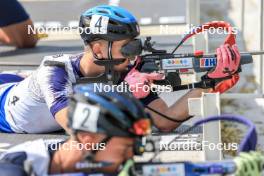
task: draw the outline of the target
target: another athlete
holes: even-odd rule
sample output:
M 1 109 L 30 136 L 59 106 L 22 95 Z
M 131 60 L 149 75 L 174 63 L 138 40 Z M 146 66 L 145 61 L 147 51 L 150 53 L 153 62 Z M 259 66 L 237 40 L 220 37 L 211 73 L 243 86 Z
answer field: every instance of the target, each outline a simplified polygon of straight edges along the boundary
M 20 3 L 16 0 L 1 0 L 0 3 L 0 43 L 11 45 L 15 46 L 19 48 L 30 48 L 35 46 L 38 40 L 36 34 L 32 34 L 28 33 L 28 26 L 34 27 L 32 21 L 27 13 Z
M 31 141 L 15 146 L 0 156 L 0 166 L 1 174 L 6 176 L 21 175 L 32 175 L 34 174 L 39 176 L 51 174 L 79 172 L 104 172 L 108 173 L 117 172 L 121 164 L 136 154 L 140 152 L 142 146 L 137 144 L 135 140 L 141 141 L 142 137 L 150 133 L 151 127 L 151 122 L 149 116 L 144 110 L 142 104 L 131 95 L 123 93 L 118 93 L 113 90 L 109 92 L 92 93 L 93 85 L 80 85 L 75 87 L 75 92 L 74 96 L 70 98 L 69 105 L 70 103 L 69 123 L 68 125 L 71 136 L 68 140 L 59 142 L 48 140 L 44 140 L 40 139 L 35 141 Z

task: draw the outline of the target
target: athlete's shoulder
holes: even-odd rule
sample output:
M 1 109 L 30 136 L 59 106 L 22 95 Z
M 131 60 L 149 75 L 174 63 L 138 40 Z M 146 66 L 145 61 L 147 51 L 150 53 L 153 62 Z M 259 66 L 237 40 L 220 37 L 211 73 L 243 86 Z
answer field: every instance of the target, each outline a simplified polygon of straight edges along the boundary
M 0 156 L 0 160 L 4 162 L 4 161 L 8 161 L 12 163 L 14 163 L 11 161 L 16 161 L 20 159 L 24 160 L 23 163 L 28 162 L 26 163 L 31 163 L 31 167 L 32 167 L 34 171 L 38 173 L 38 175 L 43 175 L 47 174 L 49 166 L 50 160 L 50 158 L 46 142 L 42 139 L 38 139 L 38 140 L 26 142 L 13 147 L 8 150 Z
M 15 152 L 19 152 L 34 153 L 38 154 L 39 152 L 39 154 L 45 152 L 46 148 L 46 147 L 45 143 L 43 139 L 37 139 L 39 140 L 29 141 L 28 141 L 24 143 L 20 144 L 10 148 L 11 149 L 9 149 L 4 153 L 3 154 L 0 158 L 6 154 Z
M 83 55 L 83 53 L 78 53 L 80 54 L 59 54 L 47 56 L 44 57 L 41 63 L 40 67 L 47 66 L 55 66 L 64 67 L 69 70 L 71 70 L 73 69 L 78 71 L 79 69 L 80 61 Z
M 44 56 L 44 57 L 42 61 L 41 65 L 45 63 L 45 61 L 56 61 L 66 63 L 64 62 L 69 62 L 73 56 L 74 55 L 69 54 L 65 54 L 61 53 L 59 54 Z
M 83 55 L 83 53 L 72 54 L 68 54 L 60 53 L 59 54 L 44 56 L 43 62 L 45 60 L 46 60 L 63 61 L 61 62 L 65 61 L 74 60 L 81 58 Z
M 71 82 L 71 83 L 75 83 L 77 78 L 81 77 L 80 70 L 80 54 L 76 55 L 68 54 L 56 54 L 58 55 L 45 56 L 41 63 L 41 64 L 35 73 L 37 82 L 41 83 L 42 84 L 44 82 L 50 84 L 50 82 L 59 83 L 62 85 L 64 85 Z

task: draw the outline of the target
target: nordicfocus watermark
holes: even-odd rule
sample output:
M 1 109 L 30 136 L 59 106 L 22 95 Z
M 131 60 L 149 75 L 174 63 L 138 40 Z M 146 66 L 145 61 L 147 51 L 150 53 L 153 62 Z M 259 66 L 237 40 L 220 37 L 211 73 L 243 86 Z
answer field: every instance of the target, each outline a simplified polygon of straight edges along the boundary
M 238 143 L 210 143 L 209 141 L 205 141 L 199 142 L 191 140 L 187 140 L 189 141 L 181 142 L 164 143 L 160 143 L 159 148 L 159 150 L 164 151 L 188 151 L 192 150 L 197 151 L 201 150 L 208 149 L 212 151 L 216 150 L 227 151 L 237 151 L 239 147 Z
M 185 27 L 181 28 L 169 25 L 160 25 L 160 31 L 159 29 L 160 34 L 167 34 L 165 35 L 174 34 L 180 34 L 185 35 L 189 33 L 189 31 L 191 31 L 195 33 L 199 31 L 202 31 L 199 33 L 204 34 L 206 34 L 205 33 L 213 35 L 214 34 L 220 34 L 218 35 L 226 34 L 226 35 L 231 33 L 232 34 L 238 34 L 238 30 L 239 31 L 237 27 L 232 27 L 232 31 L 230 32 L 223 29 L 225 28 L 221 27 L 213 28 L 215 27 L 209 27 L 209 25 L 204 25 L 200 27 L 198 27 L 192 24 L 186 24 Z
M 106 33 L 106 29 L 102 27 L 100 28 L 84 27 L 70 27 L 66 26 L 62 27 L 42 26 L 38 27 L 37 28 L 30 25 L 28 25 L 27 28 L 27 33 L 28 35 L 35 34 L 44 34 L 52 32 L 53 33 L 64 33 L 66 32 L 72 34 L 76 34 L 80 35 L 84 33 L 87 34 L 104 34 Z
M 169 85 L 157 85 L 159 86 L 152 85 L 152 86 L 147 84 L 141 83 L 137 83 L 134 85 L 130 85 L 126 82 L 122 82 L 121 84 L 117 85 L 106 85 L 101 83 L 95 84 L 93 86 L 93 91 L 96 92 L 118 92 L 122 93 L 123 92 L 128 93 L 128 92 L 132 93 L 137 92 L 146 92 L 163 93 L 167 93 L 172 91 L 172 87 Z
M 85 143 L 85 144 L 74 141 L 69 142 L 71 143 L 59 143 L 52 145 L 48 146 L 53 150 L 57 150 L 56 151 L 61 149 L 64 150 L 81 150 L 98 151 L 105 150 L 106 146 L 106 143 Z
M 107 26 L 96 27 L 92 26 L 91 27 L 69 26 L 47 26 L 41 25 L 43 26 L 34 27 L 28 24 L 27 29 L 27 33 L 30 34 L 43 34 L 52 32 L 53 33 L 65 33 L 76 34 L 80 35 L 84 33 L 85 34 L 106 34 L 107 32 Z M 215 28 L 213 27 L 209 27 L 209 29 L 207 25 L 201 26 L 203 27 L 198 27 L 192 24 L 187 24 L 183 27 L 184 28 L 171 25 L 159 25 L 159 33 L 168 35 L 169 34 L 180 34 L 184 35 L 188 33 L 190 31 L 196 32 L 202 28 L 202 29 L 201 33 L 216 34 L 222 35 L 223 34 L 231 34 L 222 27 Z M 231 35 L 232 34 L 238 34 L 238 30 L 239 31 L 237 27 L 232 27 Z

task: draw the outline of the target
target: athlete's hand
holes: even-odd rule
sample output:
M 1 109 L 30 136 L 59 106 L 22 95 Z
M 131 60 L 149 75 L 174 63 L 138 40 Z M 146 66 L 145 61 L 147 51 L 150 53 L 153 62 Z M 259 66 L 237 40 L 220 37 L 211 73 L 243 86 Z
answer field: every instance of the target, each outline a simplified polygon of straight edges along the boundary
M 232 75 L 238 70 L 240 63 L 240 61 L 241 57 L 236 44 L 231 47 L 229 44 L 224 44 L 226 45 L 222 45 L 216 50 L 217 56 L 217 65 L 213 71 L 211 71 L 207 74 L 209 78 L 224 78 Z
M 214 89 L 210 92 L 218 92 L 223 93 L 225 92 L 234 86 L 239 80 L 239 74 L 234 72 L 238 70 L 240 63 L 240 58 L 241 60 L 240 54 L 238 50 L 237 45 L 233 45 L 231 48 L 230 45 L 226 44 L 221 46 L 216 50 L 217 54 L 217 65 L 215 69 L 211 72 L 206 75 L 210 78 L 225 78 L 229 76 L 231 77 L 218 83 Z
M 233 75 L 231 75 L 233 76 L 229 79 L 223 81 L 217 84 L 214 89 L 209 92 L 214 93 L 219 92 L 220 94 L 225 92 L 234 86 L 239 80 L 239 74 L 237 73 Z
M 144 98 L 148 96 L 150 92 L 150 87 L 151 83 L 155 80 L 160 80 L 164 79 L 164 74 L 156 73 L 141 73 L 136 69 L 137 65 L 141 62 L 141 58 L 139 57 L 137 57 L 136 63 L 135 65 L 130 71 L 127 75 L 124 80 L 126 81 L 129 86 L 130 89 L 134 96 L 139 99 L 140 98 Z

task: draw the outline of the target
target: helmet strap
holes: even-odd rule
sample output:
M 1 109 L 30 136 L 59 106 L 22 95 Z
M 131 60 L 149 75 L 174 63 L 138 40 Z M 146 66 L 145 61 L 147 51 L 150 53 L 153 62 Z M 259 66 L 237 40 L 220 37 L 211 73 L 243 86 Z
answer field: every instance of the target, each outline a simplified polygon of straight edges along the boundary
M 113 42 L 109 41 L 108 41 L 108 59 L 112 60 L 113 59 L 112 56 L 112 48 Z
M 77 163 L 76 164 L 76 169 L 88 169 L 92 172 L 96 172 L 98 170 L 96 169 L 107 167 L 112 165 L 114 163 L 110 162 L 103 161 L 99 162 L 95 162 L 94 159 L 95 161 L 95 156 L 98 151 L 99 150 L 92 150 L 91 152 L 85 155 L 84 160 Z M 113 137 L 108 136 L 107 137 L 103 139 L 100 143 L 105 143 L 105 146 L 107 146 L 107 144 L 111 139 Z M 78 138 L 77 140 L 79 141 Z
M 135 141 L 133 147 L 133 151 L 134 155 L 138 156 L 142 156 L 142 154 L 143 154 L 145 150 L 145 146 L 142 141 L 142 137 L 139 137 L 135 138 Z
M 111 65 L 109 65 L 105 67 L 105 71 L 108 81 L 109 81 L 113 80 L 114 74 L 114 66 L 110 64 Z M 113 43 L 112 41 L 108 41 L 108 58 L 109 60 L 113 60 L 112 53 L 112 47 Z M 110 83 L 111 84 L 114 82 Z
M 109 84 L 113 84 L 114 70 L 114 66 L 111 64 L 107 65 L 105 65 L 105 71 L 106 79 L 107 79 Z M 108 41 L 108 58 L 106 59 L 113 60 L 112 53 L 112 46 L 113 42 L 112 41 Z M 92 51 L 93 56 L 95 60 L 100 60 L 96 54 Z M 91 46 L 90 44 L 90 48 L 92 48 Z

